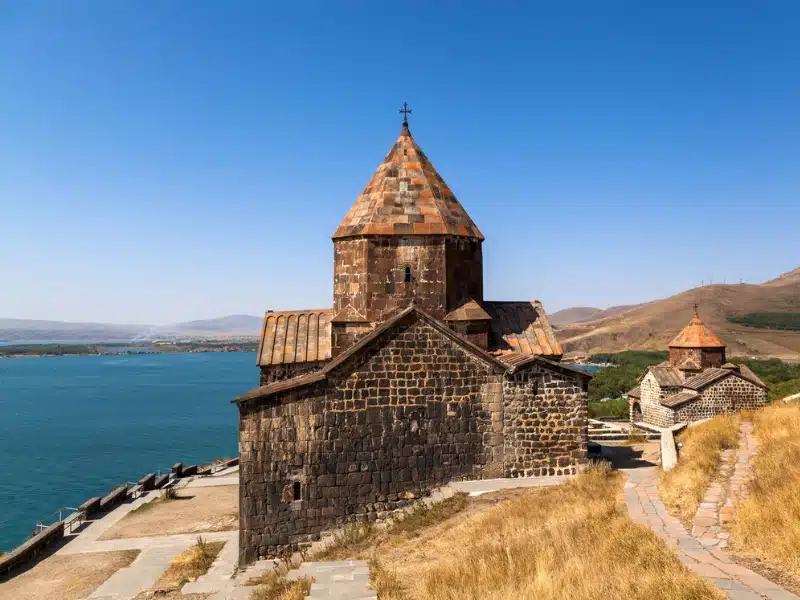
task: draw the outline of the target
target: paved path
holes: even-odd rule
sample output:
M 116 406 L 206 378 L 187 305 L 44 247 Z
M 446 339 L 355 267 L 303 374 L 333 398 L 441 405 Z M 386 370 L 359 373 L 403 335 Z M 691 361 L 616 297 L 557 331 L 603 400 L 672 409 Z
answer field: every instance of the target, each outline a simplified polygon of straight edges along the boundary
M 635 522 L 649 527 L 663 539 L 669 547 L 673 549 L 680 561 L 695 573 L 704 577 L 727 594 L 730 600 L 800 600 L 798 597 L 743 566 L 736 564 L 722 549 L 706 547 L 688 533 L 679 520 L 669 514 L 659 497 L 657 488 L 658 472 L 655 467 L 640 467 L 632 469 L 620 469 L 629 476 L 624 489 L 624 495 L 630 516 Z
M 311 587 L 308 599 L 338 598 L 342 600 L 377 600 L 377 595 L 371 588 L 369 582 L 369 568 L 366 561 L 334 561 L 330 562 L 314 562 L 304 563 L 296 570 L 289 573 L 288 578 L 294 580 L 304 577 L 311 577 L 315 580 Z
M 454 492 L 464 492 L 472 496 L 477 496 L 487 493 L 505 489 L 554 486 L 565 482 L 574 476 L 553 476 L 518 478 L 493 479 L 453 482 L 447 485 L 444 489 L 448 489 Z
M 693 521 L 692 533 L 704 546 L 723 548 L 727 547 L 729 534 L 727 528 L 733 518 L 736 506 L 749 496 L 747 484 L 752 474 L 751 462 L 757 450 L 757 442 L 751 421 L 741 421 L 739 432 L 739 444 L 736 450 L 730 449 L 722 452 L 719 471 L 706 492 Z

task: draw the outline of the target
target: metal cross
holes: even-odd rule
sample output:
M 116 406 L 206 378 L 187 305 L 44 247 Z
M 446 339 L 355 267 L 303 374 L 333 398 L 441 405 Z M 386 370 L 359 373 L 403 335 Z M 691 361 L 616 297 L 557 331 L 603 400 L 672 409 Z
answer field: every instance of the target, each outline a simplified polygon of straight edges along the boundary
M 404 119 L 403 124 L 406 125 L 408 124 L 407 115 L 412 113 L 412 110 L 408 108 L 408 106 L 406 102 L 404 102 L 403 107 L 397 112 L 404 114 Z

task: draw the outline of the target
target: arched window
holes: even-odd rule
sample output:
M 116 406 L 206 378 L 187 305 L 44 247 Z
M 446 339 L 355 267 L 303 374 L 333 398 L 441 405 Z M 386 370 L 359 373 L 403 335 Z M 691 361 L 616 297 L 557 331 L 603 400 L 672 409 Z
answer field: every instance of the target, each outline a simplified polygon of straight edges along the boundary
M 409 266 L 405 266 L 404 273 L 404 282 L 409 284 L 412 280 L 411 267 Z
M 301 499 L 301 484 L 299 481 L 295 481 L 293 485 L 293 499 L 296 501 Z

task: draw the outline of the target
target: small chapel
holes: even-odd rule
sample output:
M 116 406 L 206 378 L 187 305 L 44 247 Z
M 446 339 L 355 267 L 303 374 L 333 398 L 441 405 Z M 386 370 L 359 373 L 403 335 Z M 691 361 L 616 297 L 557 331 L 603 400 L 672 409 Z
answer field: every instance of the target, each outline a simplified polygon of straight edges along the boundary
M 261 385 L 234 400 L 239 410 L 240 480 L 240 564 L 305 546 L 325 532 L 354 521 L 375 521 L 454 480 L 574 474 L 585 461 L 587 450 L 587 374 L 561 364 L 562 351 L 540 301 L 488 301 L 484 299 L 482 233 L 418 145 L 405 118 L 398 138 L 333 234 L 333 299 L 331 307 L 266 313 L 257 356 Z
M 690 322 L 669 344 L 669 360 L 648 368 L 639 380 L 639 384 L 628 393 L 631 423 L 643 423 L 660 427 L 671 427 L 680 423 L 689 423 L 718 415 L 759 408 L 768 403 L 767 387 L 754 372 L 745 365 L 726 362 L 726 344 L 702 322 L 695 306 L 695 312 Z

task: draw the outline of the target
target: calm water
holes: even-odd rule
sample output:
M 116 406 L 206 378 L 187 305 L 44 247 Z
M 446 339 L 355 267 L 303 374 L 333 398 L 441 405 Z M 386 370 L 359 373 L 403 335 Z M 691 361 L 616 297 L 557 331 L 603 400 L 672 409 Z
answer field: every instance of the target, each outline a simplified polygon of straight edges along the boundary
M 254 353 L 198 353 L 176 354 L 0 359 L 0 550 L 7 550 L 24 540 L 39 520 L 46 520 L 58 507 L 76 506 L 90 496 L 104 494 L 115 484 L 134 480 L 157 469 L 165 470 L 178 460 L 188 464 L 208 462 L 221 456 L 237 456 L 237 410 L 230 400 L 259 383 Z

